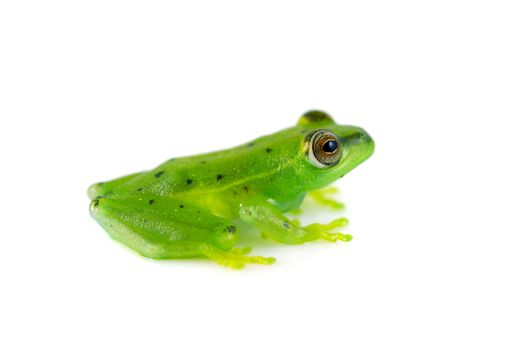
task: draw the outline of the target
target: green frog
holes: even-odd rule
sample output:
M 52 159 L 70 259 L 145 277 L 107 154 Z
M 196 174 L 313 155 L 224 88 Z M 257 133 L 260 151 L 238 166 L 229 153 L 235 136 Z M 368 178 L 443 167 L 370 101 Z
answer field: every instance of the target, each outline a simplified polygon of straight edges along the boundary
M 167 160 L 152 170 L 136 173 L 105 182 L 96 183 L 88 189 L 91 215 L 111 236 L 146 257 L 157 259 L 175 259 L 203 257 L 233 268 L 241 268 L 248 263 L 269 264 L 275 262 L 274 258 L 249 255 L 250 248 L 237 248 L 240 228 L 238 223 L 244 222 L 260 231 L 266 237 L 283 244 L 299 244 L 316 240 L 323 240 L 331 242 L 351 240 L 351 236 L 333 230 L 346 224 L 346 218 L 337 219 L 327 224 L 314 224 L 303 226 L 297 221 L 289 219 L 284 214 L 298 209 L 308 194 L 321 203 L 336 207 L 341 205 L 324 195 L 323 189 L 346 174 L 373 154 L 374 141 L 362 128 L 336 124 L 332 117 L 321 111 L 309 111 L 300 117 L 296 125 L 230 149 L 198 155 Z

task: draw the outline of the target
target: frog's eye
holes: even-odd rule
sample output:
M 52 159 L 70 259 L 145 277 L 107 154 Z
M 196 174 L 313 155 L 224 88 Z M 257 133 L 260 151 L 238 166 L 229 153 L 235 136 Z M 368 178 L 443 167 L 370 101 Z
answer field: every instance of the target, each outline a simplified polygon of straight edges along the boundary
M 340 142 L 337 136 L 328 130 L 320 130 L 313 133 L 308 140 L 308 160 L 314 165 L 319 168 L 325 168 L 333 166 L 337 164 L 341 158 Z

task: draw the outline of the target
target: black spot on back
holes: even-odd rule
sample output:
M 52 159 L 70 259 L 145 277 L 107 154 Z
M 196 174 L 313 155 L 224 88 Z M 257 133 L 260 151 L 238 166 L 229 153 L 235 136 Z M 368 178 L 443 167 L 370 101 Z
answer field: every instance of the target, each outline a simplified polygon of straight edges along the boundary
M 94 208 L 98 207 L 99 203 L 100 200 L 98 199 L 94 199 L 92 202 L 92 207 Z
M 148 203 L 150 204 L 148 205 L 151 205 L 155 203 L 155 200 L 154 199 L 150 199 Z
M 164 173 L 164 171 L 160 171 L 156 173 L 153 175 L 157 178 L 161 177 Z
M 188 185 L 191 185 L 193 182 L 193 180 L 191 179 L 187 179 L 186 181 Z
M 226 228 L 227 232 L 231 233 L 232 234 L 236 232 L 236 227 L 233 225 L 231 225 Z
M 143 189 L 140 187 L 141 188 L 137 188 L 137 192 L 142 192 Z
M 218 174 L 216 178 L 218 182 L 219 181 L 223 178 L 223 175 L 222 174 Z
M 248 186 L 244 186 L 243 188 L 246 193 L 248 193 L 249 189 Z
M 182 209 L 185 207 L 183 206 L 185 205 L 181 204 L 178 206 Z
M 270 148 L 266 148 L 266 152 L 269 153 L 273 152 L 272 151 L 272 149 Z

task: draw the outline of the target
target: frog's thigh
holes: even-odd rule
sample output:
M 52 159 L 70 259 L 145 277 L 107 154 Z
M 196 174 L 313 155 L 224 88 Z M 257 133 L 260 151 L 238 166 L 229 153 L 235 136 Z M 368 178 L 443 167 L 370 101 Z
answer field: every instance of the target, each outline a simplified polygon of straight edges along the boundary
M 142 173 L 136 173 L 128 175 L 106 182 L 95 183 L 88 188 L 87 192 L 90 199 L 93 199 L 99 196 L 104 196 L 108 194 L 118 187 L 126 183 L 140 175 L 145 174 L 141 172 Z
M 131 198 L 99 198 L 92 201 L 90 207 L 91 214 L 108 233 L 115 239 L 127 245 L 144 256 L 157 259 L 182 258 L 205 256 L 205 249 L 225 251 L 234 246 L 238 239 L 235 226 L 226 220 L 213 215 L 207 211 L 180 200 L 155 196 L 143 196 Z

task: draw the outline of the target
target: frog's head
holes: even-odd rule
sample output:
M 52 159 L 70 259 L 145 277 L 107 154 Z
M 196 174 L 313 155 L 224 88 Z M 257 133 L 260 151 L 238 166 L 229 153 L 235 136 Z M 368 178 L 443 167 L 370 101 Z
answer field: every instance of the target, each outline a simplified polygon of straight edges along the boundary
M 363 129 L 353 126 L 336 124 L 334 120 L 324 112 L 318 111 L 311 111 L 304 114 L 298 122 L 298 126 L 308 130 L 303 141 L 303 166 L 300 175 L 306 186 L 307 191 L 314 189 L 323 187 L 328 185 L 349 172 L 372 155 L 374 151 L 374 141 Z

